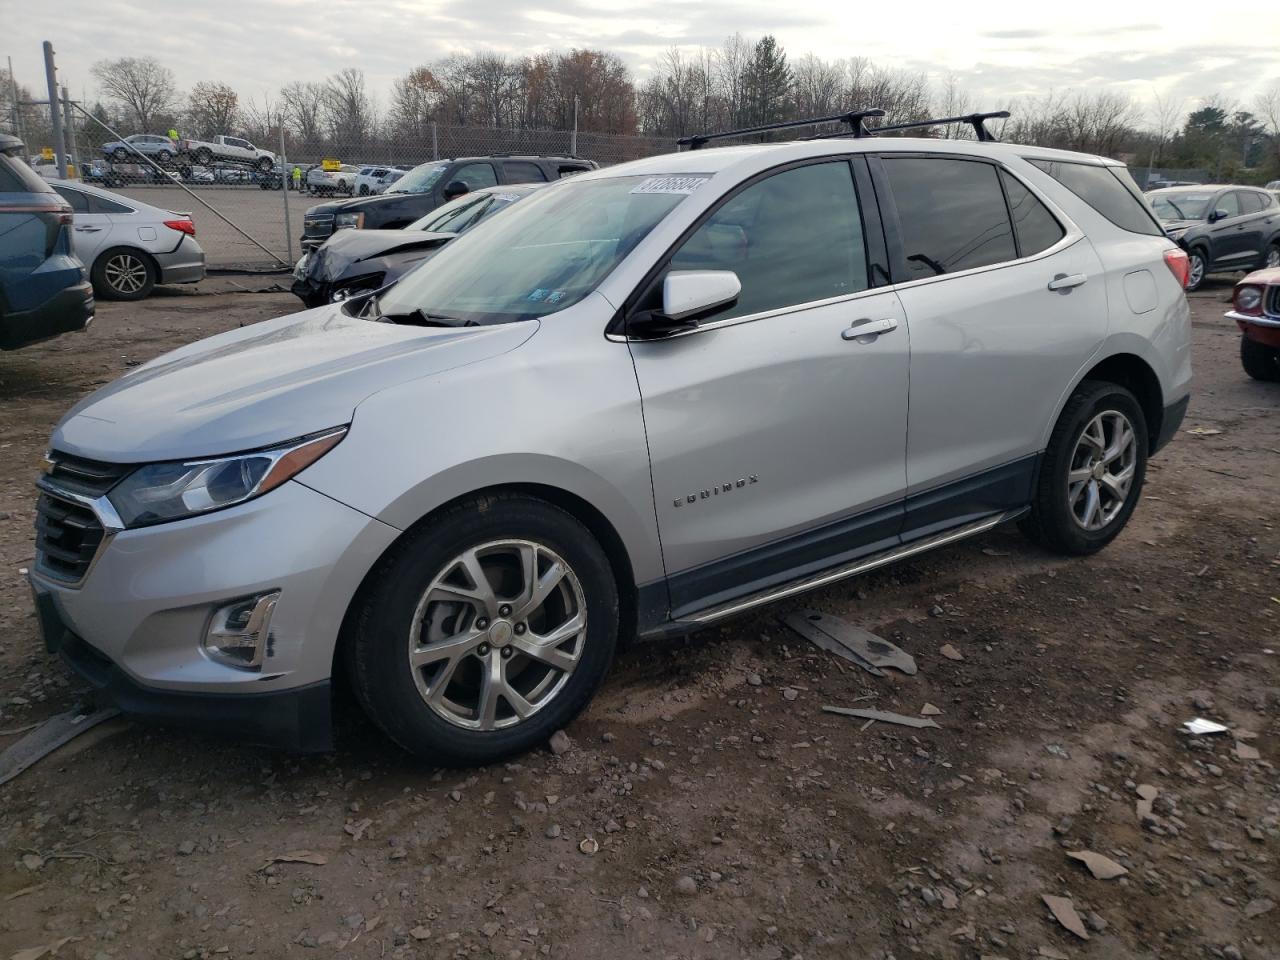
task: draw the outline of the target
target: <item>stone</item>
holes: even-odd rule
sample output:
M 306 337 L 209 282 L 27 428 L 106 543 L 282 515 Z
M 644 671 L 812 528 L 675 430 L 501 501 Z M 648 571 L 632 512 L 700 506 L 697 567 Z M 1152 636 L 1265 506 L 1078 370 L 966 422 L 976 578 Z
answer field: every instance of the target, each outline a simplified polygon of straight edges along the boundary
M 677 879 L 674 886 L 676 892 L 684 896 L 695 896 L 698 892 L 697 882 L 691 877 L 686 875 Z
M 190 840 L 185 840 L 177 845 L 177 851 L 180 855 L 187 856 L 191 855 L 196 850 L 196 845 L 194 841 Z
M 548 744 L 552 752 L 556 756 L 561 756 L 568 752 L 572 747 L 572 742 L 568 735 L 562 730 L 558 730 L 550 738 Z

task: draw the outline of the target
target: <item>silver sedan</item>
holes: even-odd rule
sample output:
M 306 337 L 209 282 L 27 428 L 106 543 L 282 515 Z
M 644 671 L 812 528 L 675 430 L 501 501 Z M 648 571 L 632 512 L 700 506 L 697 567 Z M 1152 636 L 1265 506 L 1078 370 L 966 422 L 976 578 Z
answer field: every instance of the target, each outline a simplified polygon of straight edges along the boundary
M 139 300 L 149 295 L 156 284 L 195 283 L 205 277 L 205 255 L 195 238 L 195 226 L 189 214 L 165 210 L 116 193 L 76 181 L 54 180 L 49 183 L 73 208 L 73 243 L 75 252 L 88 268 L 96 296 L 102 299 Z

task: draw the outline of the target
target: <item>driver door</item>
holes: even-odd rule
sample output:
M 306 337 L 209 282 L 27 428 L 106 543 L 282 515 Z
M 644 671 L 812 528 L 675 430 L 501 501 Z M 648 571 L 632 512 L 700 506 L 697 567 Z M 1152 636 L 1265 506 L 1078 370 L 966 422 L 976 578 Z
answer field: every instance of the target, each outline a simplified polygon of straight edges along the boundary
M 909 343 L 905 315 L 895 293 L 871 287 L 872 262 L 884 263 L 870 248 L 850 162 L 823 160 L 769 174 L 728 197 L 672 255 L 667 266 L 640 297 L 639 309 L 649 307 L 668 270 L 733 270 L 742 284 L 737 301 L 702 319 L 696 329 L 655 340 L 629 339 L 648 437 L 655 502 L 674 617 L 897 544 L 905 482 Z

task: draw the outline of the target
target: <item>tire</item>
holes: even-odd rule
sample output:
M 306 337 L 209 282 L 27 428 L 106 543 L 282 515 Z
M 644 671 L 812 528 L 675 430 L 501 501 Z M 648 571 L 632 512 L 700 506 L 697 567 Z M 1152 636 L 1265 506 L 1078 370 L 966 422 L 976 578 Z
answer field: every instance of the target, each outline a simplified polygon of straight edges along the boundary
M 1099 381 L 1084 381 L 1066 404 L 1054 428 L 1041 464 L 1029 514 L 1018 525 L 1029 538 L 1052 551 L 1068 555 L 1089 555 L 1103 548 L 1122 531 L 1141 497 L 1149 447 L 1147 422 L 1134 394 L 1117 384 Z M 1123 434 L 1122 424 L 1127 424 L 1132 435 L 1130 443 L 1115 443 Z M 1090 443 L 1085 431 L 1098 439 Z
M 1208 257 L 1202 248 L 1197 247 L 1188 251 L 1188 280 L 1184 291 L 1189 292 L 1197 290 L 1201 287 L 1208 273 Z
M 361 184 L 358 191 L 359 195 L 363 197 L 369 195 L 369 188 L 367 184 Z
M 123 147 L 116 147 L 111 154 L 115 162 L 127 162 L 130 153 Z
M 156 161 L 163 166 L 169 164 L 172 159 L 172 155 L 170 151 L 166 150 L 161 150 L 156 155 Z
M 256 162 L 256 167 L 260 172 L 265 173 L 273 169 L 274 165 L 274 161 L 267 157 L 261 157 Z
M 1262 269 L 1268 269 L 1280 267 L 1280 242 L 1274 242 L 1268 245 L 1259 268 Z
M 212 159 L 211 151 L 206 148 L 198 148 L 193 157 L 196 165 L 208 166 Z
M 1240 346 L 1240 356 L 1243 369 L 1251 378 L 1265 382 L 1280 382 L 1280 349 L 1262 344 L 1242 334 Z
M 607 556 L 588 530 L 571 515 L 548 503 L 526 495 L 500 494 L 465 501 L 450 507 L 405 536 L 374 568 L 353 610 L 343 648 L 356 695 L 373 721 L 404 749 L 431 763 L 459 766 L 487 764 L 534 747 L 570 721 L 585 706 L 606 675 L 618 640 L 619 598 Z M 566 571 L 541 601 L 526 597 L 532 612 L 524 622 L 518 596 L 526 591 L 528 558 L 534 555 L 539 578 L 547 578 L 556 562 Z M 489 584 L 488 602 L 463 598 L 451 590 L 479 593 L 479 579 L 466 572 L 467 557 Z M 540 647 L 535 639 L 576 623 L 580 614 L 586 621 L 557 644 Z M 409 662 L 411 649 L 437 656 L 415 669 Z M 439 654 L 442 644 L 455 644 L 460 653 L 450 660 Z M 561 665 L 556 668 L 522 650 L 532 649 Z M 498 672 L 500 687 L 486 684 L 489 669 Z M 523 717 L 506 691 L 519 695 Z M 484 699 L 482 689 L 500 691 Z
M 158 278 L 158 271 L 153 259 L 143 251 L 127 247 L 114 247 L 105 251 L 97 258 L 91 272 L 91 280 L 95 295 L 104 300 L 135 301 L 143 299 L 151 293 Z

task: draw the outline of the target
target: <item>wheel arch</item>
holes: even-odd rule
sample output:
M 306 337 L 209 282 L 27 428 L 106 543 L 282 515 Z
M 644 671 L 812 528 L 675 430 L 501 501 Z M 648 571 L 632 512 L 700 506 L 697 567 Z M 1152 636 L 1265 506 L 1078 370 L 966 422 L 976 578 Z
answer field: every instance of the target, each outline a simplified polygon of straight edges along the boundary
M 1067 392 L 1059 406 L 1058 416 L 1066 402 L 1084 381 L 1093 380 L 1113 383 L 1126 388 L 1135 396 L 1147 421 L 1148 437 L 1148 454 L 1153 453 L 1161 433 L 1165 408 L 1164 394 L 1160 379 L 1152 365 L 1147 360 L 1135 353 L 1122 351 L 1111 354 L 1087 367 Z
M 541 500 L 564 511 L 583 524 L 601 546 L 609 561 L 618 592 L 619 606 L 619 644 L 629 643 L 636 635 L 639 591 L 630 555 L 620 533 L 605 514 L 583 497 L 560 487 L 536 482 L 509 482 L 476 489 L 457 495 L 433 508 L 401 532 L 370 565 L 348 602 L 333 653 L 332 673 L 344 669 L 344 649 L 354 629 L 355 612 L 372 584 L 384 558 L 396 550 L 406 538 L 416 533 L 446 511 L 467 500 L 522 495 Z

